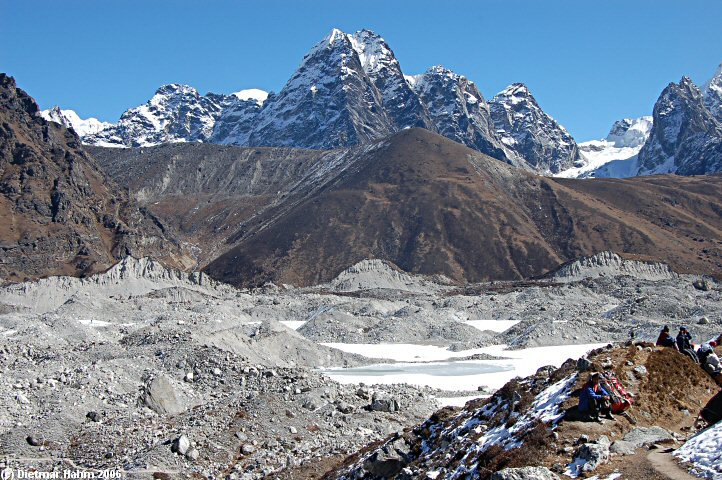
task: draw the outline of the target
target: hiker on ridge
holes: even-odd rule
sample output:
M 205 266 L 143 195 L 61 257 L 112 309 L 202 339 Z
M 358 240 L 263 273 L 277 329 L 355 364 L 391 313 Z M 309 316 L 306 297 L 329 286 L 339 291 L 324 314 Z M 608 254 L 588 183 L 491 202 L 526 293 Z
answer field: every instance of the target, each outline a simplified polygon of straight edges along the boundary
M 665 325 L 662 330 L 656 342 L 657 346 L 669 347 L 677 349 L 677 345 L 674 338 L 670 335 L 670 331 L 669 326 Z
M 676 338 L 677 346 L 680 352 L 690 357 L 695 363 L 699 364 L 700 362 L 698 357 L 694 349 L 694 346 L 691 340 L 692 339 L 691 335 L 688 330 L 685 326 L 681 326 L 678 334 Z
M 611 396 L 600 384 L 601 377 L 600 373 L 596 372 L 590 376 L 588 381 L 582 389 L 579 402 L 579 411 L 591 420 L 601 422 L 599 416 L 602 412 L 607 419 L 614 420 L 611 410 Z
M 719 358 L 714 351 L 714 347 L 716 346 L 716 342 L 713 341 L 708 344 L 705 344 L 701 346 L 698 352 L 701 365 L 705 371 L 706 371 L 719 383 L 722 379 L 722 365 Z

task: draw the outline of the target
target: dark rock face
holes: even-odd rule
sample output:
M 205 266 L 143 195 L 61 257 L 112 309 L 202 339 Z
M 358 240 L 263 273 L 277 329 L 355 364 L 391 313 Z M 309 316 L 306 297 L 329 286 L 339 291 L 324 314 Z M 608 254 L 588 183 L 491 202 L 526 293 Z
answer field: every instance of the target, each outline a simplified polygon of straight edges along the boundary
M 489 103 L 491 116 L 497 132 L 506 148 L 525 160 L 533 170 L 542 173 L 556 173 L 575 166 L 581 159 L 578 147 L 571 135 L 551 117 L 543 111 L 526 86 L 519 82 L 508 87 L 493 98 Z
M 172 263 L 180 258 L 178 249 L 171 245 L 160 230 L 128 200 L 127 195 L 101 171 L 94 160 L 84 151 L 76 134 L 61 125 L 42 119 L 35 101 L 17 86 L 13 78 L 0 73 L 0 248 L 1 254 L 0 279 L 8 281 L 58 274 L 82 275 L 107 268 L 115 261 L 128 254 L 142 255 L 153 254 Z
M 431 120 L 428 113 L 412 89 L 401 70 L 399 63 L 389 46 L 380 36 L 370 30 L 362 30 L 348 37 L 355 51 L 359 56 L 363 69 L 380 93 L 383 106 L 396 131 L 407 128 L 416 127 L 424 128 L 434 131 L 436 126 Z
M 264 108 L 255 120 L 256 126 L 250 135 L 248 144 L 256 146 L 289 146 L 305 148 L 329 149 L 361 143 L 391 134 L 394 130 L 392 122 L 384 109 L 382 96 L 366 73 L 348 35 L 335 29 L 305 56 L 301 65 L 278 95 L 269 97 Z
M 641 150 L 638 157 L 640 175 L 659 173 L 676 173 L 682 175 L 697 175 L 713 173 L 722 171 L 722 126 L 705 106 L 703 97 L 700 91 L 689 78 L 685 77 L 677 84 L 671 83 L 662 93 L 654 107 L 652 131 L 649 138 Z
M 511 161 L 517 159 L 506 151 L 496 133 L 494 125 L 490 117 L 489 107 L 481 93 L 473 82 L 440 66 L 436 66 L 421 75 L 412 78 L 413 87 L 425 109 L 427 110 L 435 131 L 450 139 L 498 159 Z
M 704 104 L 710 112 L 718 121 L 722 122 L 722 63 L 717 69 L 714 75 L 705 85 L 703 89 Z
M 255 124 L 255 119 L 261 110 L 262 104 L 257 101 L 252 99 L 244 100 L 239 99 L 223 109 L 214 125 L 212 134 L 208 140 L 209 143 L 244 145 L 248 144 L 250 134 Z

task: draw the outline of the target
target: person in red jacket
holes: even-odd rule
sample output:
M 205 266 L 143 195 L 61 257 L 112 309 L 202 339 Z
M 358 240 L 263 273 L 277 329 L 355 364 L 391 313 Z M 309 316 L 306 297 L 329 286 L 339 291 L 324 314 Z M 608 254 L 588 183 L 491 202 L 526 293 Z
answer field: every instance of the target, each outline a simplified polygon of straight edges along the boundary
M 662 330 L 656 342 L 656 346 L 672 347 L 671 348 L 677 349 L 677 345 L 675 339 L 670 335 L 670 331 L 669 326 L 665 325 Z
M 582 389 L 579 402 L 579 411 L 593 421 L 600 421 L 599 415 L 602 413 L 610 420 L 614 420 L 611 410 L 611 396 L 600 384 L 601 374 L 597 372 L 592 374 L 587 382 Z

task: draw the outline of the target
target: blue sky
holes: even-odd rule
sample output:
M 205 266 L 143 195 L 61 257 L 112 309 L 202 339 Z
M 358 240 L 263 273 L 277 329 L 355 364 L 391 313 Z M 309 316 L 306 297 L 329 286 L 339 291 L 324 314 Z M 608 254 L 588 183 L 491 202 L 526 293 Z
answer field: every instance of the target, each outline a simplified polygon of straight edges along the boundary
M 334 27 L 350 32 L 367 27 L 384 36 L 407 74 L 419 73 L 439 63 L 475 81 L 487 99 L 512 82 L 525 82 L 545 110 L 565 126 L 580 141 L 604 136 L 615 119 L 650 114 L 656 98 L 665 86 L 687 74 L 699 85 L 708 79 L 722 60 L 722 2 L 693 0 L 597 1 L 425 1 L 266 1 L 62 0 L 0 0 L 0 70 L 16 77 L 19 85 L 34 96 L 43 109 L 56 105 L 76 110 L 82 117 L 92 116 L 115 122 L 125 109 L 145 103 L 163 83 L 188 83 L 203 92 L 228 93 L 249 87 L 279 91 L 299 64 L 304 54 Z

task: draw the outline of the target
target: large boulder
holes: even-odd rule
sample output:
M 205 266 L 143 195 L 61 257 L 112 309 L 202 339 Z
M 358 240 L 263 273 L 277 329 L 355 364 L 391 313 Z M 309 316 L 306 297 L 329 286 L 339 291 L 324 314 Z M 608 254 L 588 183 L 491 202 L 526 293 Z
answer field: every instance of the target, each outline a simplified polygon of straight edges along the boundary
M 378 449 L 363 462 L 363 469 L 367 472 L 374 478 L 389 478 L 398 474 L 408 462 L 409 448 L 401 437 L 383 446 Z
M 394 412 L 399 411 L 399 405 L 398 401 L 394 398 L 383 393 L 374 393 L 372 400 L 371 406 L 371 410 L 375 411 L 388 412 Z
M 491 480 L 559 480 L 558 476 L 547 468 L 545 467 L 523 467 L 519 468 L 508 468 L 492 473 Z
M 581 470 L 581 472 L 593 472 L 596 468 L 609 460 L 610 452 L 610 446 L 607 440 L 606 442 L 592 443 L 584 443 L 575 451 L 573 463 L 569 468 Z M 571 473 L 579 473 L 574 471 Z
M 175 415 L 183 412 L 186 408 L 183 399 L 173 386 L 170 380 L 164 375 L 158 375 L 152 379 L 146 387 L 143 399 L 143 403 L 152 410 L 161 415 Z
M 667 430 L 657 426 L 653 426 L 651 427 L 636 427 L 624 436 L 623 440 L 634 445 L 635 448 L 638 448 L 661 442 L 669 442 L 675 440 Z

